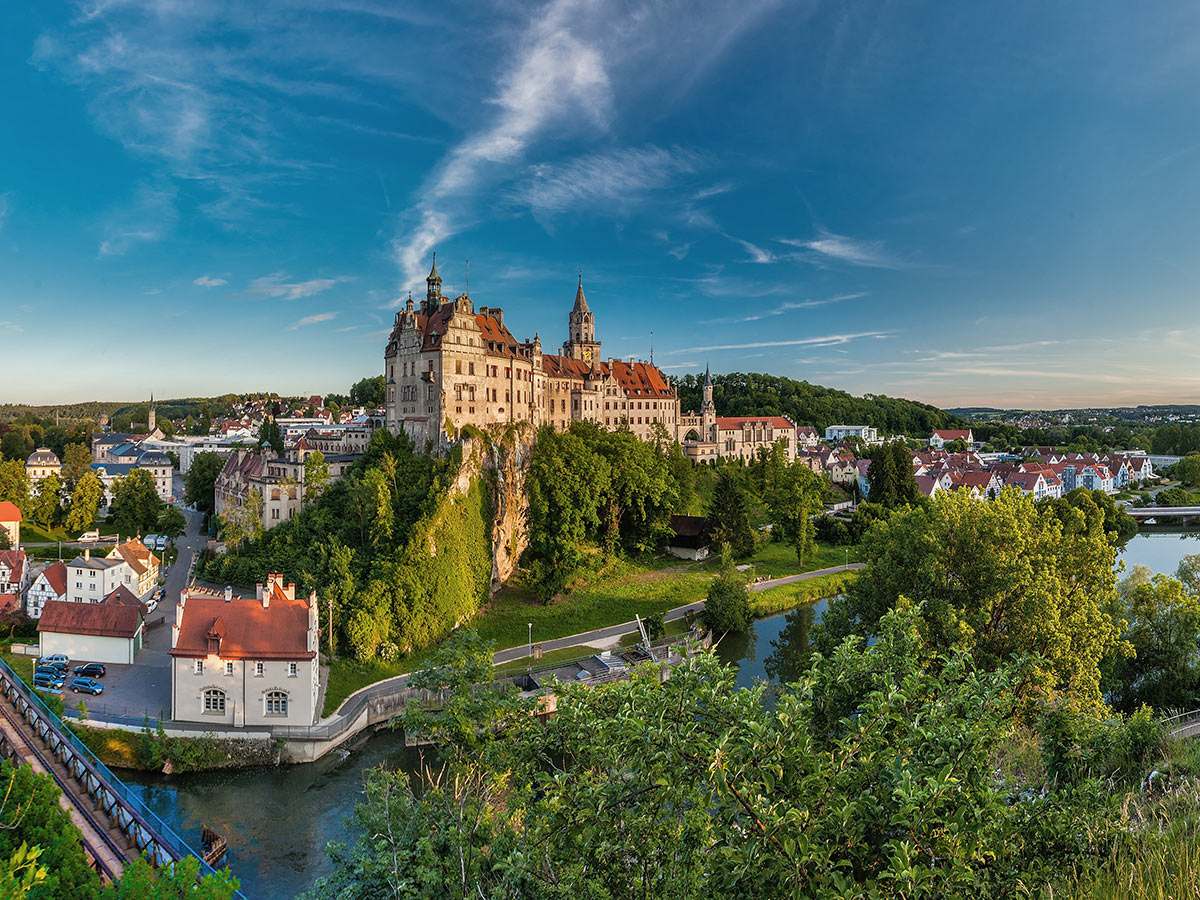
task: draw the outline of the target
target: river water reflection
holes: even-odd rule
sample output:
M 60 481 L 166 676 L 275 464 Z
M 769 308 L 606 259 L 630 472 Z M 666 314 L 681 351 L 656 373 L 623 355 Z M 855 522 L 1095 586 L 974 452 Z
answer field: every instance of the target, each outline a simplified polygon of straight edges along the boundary
M 376 767 L 410 768 L 415 761 L 395 734 L 381 733 L 364 740 L 354 751 L 334 753 L 315 763 L 295 767 L 171 776 L 127 773 L 129 784 L 141 790 L 156 812 L 198 845 L 201 825 L 213 826 L 228 837 L 232 851 L 230 864 L 243 883 L 243 891 L 250 900 L 290 900 L 331 869 L 323 849 L 329 841 L 351 841 L 354 834 L 346 822 L 362 794 L 365 772 Z M 750 686 L 759 678 L 777 684 L 797 679 L 807 660 L 810 630 L 828 606 L 821 602 L 757 621 L 749 634 L 727 636 L 716 649 L 720 660 L 737 667 L 737 685 Z M 1157 572 L 1173 573 L 1183 555 L 1200 552 L 1200 530 L 1185 532 L 1143 532 L 1130 539 L 1121 556 L 1128 568 L 1143 562 Z

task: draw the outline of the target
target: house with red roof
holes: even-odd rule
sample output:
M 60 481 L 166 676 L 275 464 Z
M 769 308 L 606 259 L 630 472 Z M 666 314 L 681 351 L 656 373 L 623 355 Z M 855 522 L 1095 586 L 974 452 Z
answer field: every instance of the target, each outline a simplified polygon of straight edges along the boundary
M 67 601 L 67 567 L 64 562 L 58 561 L 46 567 L 34 579 L 26 593 L 25 602 L 26 614 L 35 619 L 39 618 L 46 603 L 52 601 Z
M 20 509 L 10 501 L 0 501 L 0 529 L 6 532 L 10 543 L 14 549 L 20 545 L 20 525 L 23 519 Z
M 940 450 L 948 443 L 958 440 L 963 440 L 969 446 L 973 445 L 974 439 L 971 429 L 960 430 L 954 429 L 944 429 L 942 430 L 935 430 L 929 440 L 928 445 L 932 448 Z
M 43 605 L 38 622 L 40 651 L 43 656 L 62 654 L 69 659 L 114 664 L 133 664 L 137 652 L 142 648 L 143 624 L 140 606 L 116 602 L 110 603 L 85 604 L 52 600 Z
M 265 584 L 257 584 L 255 597 L 235 597 L 231 587 L 219 592 L 193 586 L 182 591 L 171 633 L 172 719 L 180 721 L 236 726 L 311 725 L 317 721 L 319 710 L 318 647 L 318 604 L 315 592 L 306 598 L 296 596 L 295 584 L 285 583 L 282 575 L 270 574 Z

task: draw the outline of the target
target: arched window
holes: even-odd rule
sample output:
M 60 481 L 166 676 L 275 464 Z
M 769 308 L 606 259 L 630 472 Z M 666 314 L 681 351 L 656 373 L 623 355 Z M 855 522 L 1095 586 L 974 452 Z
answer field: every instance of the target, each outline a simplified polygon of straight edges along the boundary
M 271 716 L 271 715 L 284 716 L 288 715 L 288 694 L 282 691 L 270 691 L 266 693 L 265 702 L 265 714 Z
M 203 695 L 205 713 L 224 713 L 226 710 L 226 695 L 224 691 L 219 689 L 206 689 Z

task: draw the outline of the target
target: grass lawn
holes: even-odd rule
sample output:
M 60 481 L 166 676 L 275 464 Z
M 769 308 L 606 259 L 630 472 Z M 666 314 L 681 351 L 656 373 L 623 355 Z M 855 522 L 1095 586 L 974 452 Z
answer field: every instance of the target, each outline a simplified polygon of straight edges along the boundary
M 16 655 L 6 651 L 0 652 L 0 658 L 20 677 L 26 682 L 31 684 L 35 665 L 35 658 L 30 656 Z
M 541 659 L 531 661 L 527 659 L 517 660 L 497 666 L 495 670 L 497 676 L 519 674 L 528 671 L 531 665 L 535 668 L 543 668 L 551 664 L 588 657 L 598 652 L 585 644 L 542 653 Z
M 62 541 L 73 541 L 77 539 L 80 532 L 68 532 L 65 528 L 59 527 L 44 529 L 29 521 L 21 523 L 21 533 L 22 543 L 28 542 L 43 543 Z
M 750 596 L 750 606 L 752 614 L 757 617 L 773 615 L 810 602 L 840 594 L 857 576 L 857 571 L 851 571 L 826 575 L 753 593 Z
M 763 576 L 771 578 L 831 567 L 858 560 L 856 547 L 842 547 L 817 544 L 816 552 L 809 556 L 804 567 L 798 566 L 795 551 L 790 545 L 774 542 L 760 544 L 753 556 L 746 560 L 738 561 L 753 565 L 753 575 Z

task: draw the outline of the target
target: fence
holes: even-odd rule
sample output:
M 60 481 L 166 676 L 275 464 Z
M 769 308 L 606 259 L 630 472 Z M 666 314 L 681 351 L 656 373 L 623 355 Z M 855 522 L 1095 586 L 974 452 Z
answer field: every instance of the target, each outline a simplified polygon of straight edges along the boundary
M 145 837 L 149 837 L 153 845 L 150 857 L 155 864 L 167 864 L 187 856 L 193 856 L 200 860 L 200 875 L 216 872 L 215 868 L 203 859 L 203 855 L 195 852 L 184 838 L 168 825 L 98 759 L 40 698 L 4 661 L 0 659 L 0 680 L 4 691 L 31 727 L 54 747 L 55 755 L 60 758 L 87 792 L 98 799 L 108 810 L 113 809 L 108 801 L 115 800 L 129 815 L 130 822 L 121 824 L 123 828 L 133 827 L 135 840 L 142 849 Z M 234 896 L 245 900 L 244 895 L 237 891 Z

